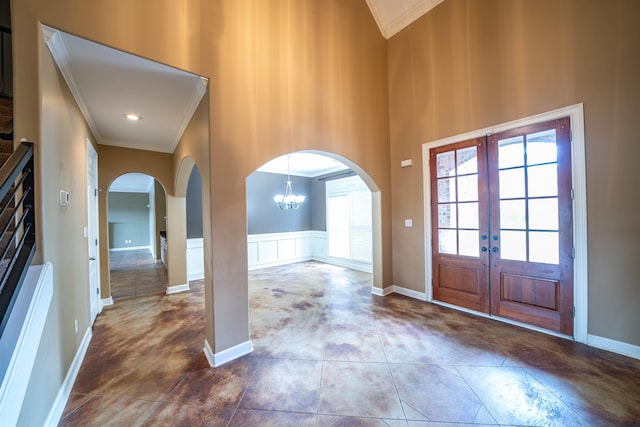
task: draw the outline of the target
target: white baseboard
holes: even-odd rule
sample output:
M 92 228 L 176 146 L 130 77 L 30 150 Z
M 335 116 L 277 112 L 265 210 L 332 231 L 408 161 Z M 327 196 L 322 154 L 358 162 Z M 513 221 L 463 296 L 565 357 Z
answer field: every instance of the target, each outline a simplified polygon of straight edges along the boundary
M 412 290 L 398 286 L 389 286 L 382 289 L 380 288 L 372 287 L 372 294 L 380 296 L 386 296 L 392 293 L 395 293 L 423 301 L 427 300 L 425 293 L 420 292 Z
M 388 286 L 390 287 L 382 288 L 372 287 L 372 294 L 379 296 L 386 296 L 392 293 L 393 293 L 393 286 Z
M 103 306 L 104 307 L 109 306 L 114 304 L 113 298 L 111 297 L 107 298 L 101 299 L 100 304 L 101 302 L 101 310 Z
M 412 298 L 417 299 L 423 301 L 427 301 L 426 293 L 416 291 L 402 287 L 398 286 L 393 286 L 393 292 Z
M 329 264 L 351 269 L 368 273 L 373 273 L 373 267 L 372 263 L 362 262 L 358 261 L 339 258 L 335 257 L 327 256 L 324 262 Z
M 172 286 L 168 286 L 166 289 L 166 294 L 173 294 L 187 291 L 191 290 L 190 289 L 188 282 L 187 284 L 176 285 Z
M 112 252 L 124 251 L 133 250 L 142 250 L 146 249 L 147 250 L 153 255 L 153 251 L 151 247 L 152 246 L 137 246 L 133 247 L 127 247 L 109 248 L 109 251 Z
M 589 334 L 587 337 L 586 345 L 640 360 L 640 346 L 627 343 L 607 338 Z M 546 334 L 572 340 L 572 337 L 557 333 L 530 325 L 490 315 L 439 301 L 433 300 L 432 303 L 487 318 L 518 326 Z M 385 296 L 393 292 L 423 301 L 427 301 L 426 293 L 423 293 L 397 286 L 392 286 L 381 290 L 378 288 L 373 288 L 372 293 L 382 296 Z
M 203 350 L 210 366 L 215 368 L 252 352 L 253 350 L 251 339 L 249 340 L 217 353 L 213 352 L 207 340 L 205 338 Z
M 307 256 L 306 257 L 290 258 L 284 260 L 269 262 L 253 265 L 248 267 L 248 271 L 253 271 L 265 268 L 269 268 L 284 265 L 302 262 L 311 261 L 313 257 Z
M 637 359 L 640 359 L 640 346 L 635 345 L 607 338 L 589 334 L 587 338 L 587 344 L 594 347 Z
M 44 424 L 46 427 L 50 426 L 52 427 L 57 426 L 59 422 L 70 395 L 72 388 L 77 377 L 78 373 L 87 351 L 92 337 L 92 332 L 91 327 L 88 327 L 84 335 L 81 343 L 58 393 L 52 407 Z
M 196 272 L 189 272 L 188 275 L 188 281 L 192 281 L 205 279 L 204 278 L 204 271 L 200 271 Z

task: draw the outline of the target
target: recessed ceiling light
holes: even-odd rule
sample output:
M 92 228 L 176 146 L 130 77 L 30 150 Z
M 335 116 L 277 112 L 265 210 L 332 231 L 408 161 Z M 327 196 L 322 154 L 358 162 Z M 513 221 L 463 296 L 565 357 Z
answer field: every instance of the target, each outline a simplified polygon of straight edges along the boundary
M 143 118 L 139 115 L 134 113 L 127 113 L 122 115 L 127 119 L 131 121 L 139 121 Z

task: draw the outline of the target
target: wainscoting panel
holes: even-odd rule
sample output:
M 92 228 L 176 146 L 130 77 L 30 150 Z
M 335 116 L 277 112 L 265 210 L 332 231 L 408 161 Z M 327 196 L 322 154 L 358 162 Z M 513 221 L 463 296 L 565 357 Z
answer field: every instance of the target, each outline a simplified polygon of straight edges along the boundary
M 290 232 L 248 235 L 248 269 L 253 270 L 298 262 L 314 260 L 371 273 L 373 264 L 359 261 L 347 260 L 327 256 L 327 233 L 322 231 L 302 231 L 300 232 Z
M 248 264 L 249 270 L 252 270 L 297 262 L 313 260 L 320 260 L 324 261 L 326 258 L 326 242 L 326 233 L 318 231 L 303 231 L 299 232 L 290 232 L 248 235 Z
M 203 238 L 195 238 L 193 239 L 187 239 L 187 261 L 188 281 L 204 279 L 204 263 L 203 242 Z

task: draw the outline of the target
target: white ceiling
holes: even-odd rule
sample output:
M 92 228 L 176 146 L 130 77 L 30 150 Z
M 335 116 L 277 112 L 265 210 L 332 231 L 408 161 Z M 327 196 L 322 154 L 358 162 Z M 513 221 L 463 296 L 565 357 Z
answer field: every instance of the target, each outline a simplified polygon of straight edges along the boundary
M 302 152 L 297 152 L 278 157 L 270 161 L 256 170 L 261 172 L 265 172 L 283 174 L 287 174 L 289 161 L 290 161 L 290 175 L 309 177 L 315 177 L 338 171 L 349 169 L 346 165 L 339 161 L 327 156 L 312 153 Z
M 388 39 L 436 6 L 445 0 L 366 0 L 367 3 L 374 17 L 383 36 Z
M 173 152 L 194 112 L 205 93 L 208 79 L 92 42 L 43 25 L 45 40 L 65 80 L 99 144 L 170 153 Z M 389 38 L 444 0 L 366 0 L 383 36 Z M 331 158 L 305 153 L 293 153 L 291 157 L 291 174 L 312 177 L 348 168 Z M 287 156 L 283 156 L 264 165 L 260 170 L 277 173 L 286 173 Z M 123 114 L 134 113 L 141 116 L 142 120 L 135 122 L 128 121 Z M 135 179 L 130 188 L 147 185 Z
M 120 176 L 114 180 L 109 188 L 108 192 L 146 193 L 150 193 L 153 188 L 154 178 L 148 175 L 140 173 L 129 173 Z
M 189 73 L 89 41 L 48 27 L 43 27 L 47 44 L 64 78 L 99 144 L 133 148 L 172 153 L 206 90 L 207 80 L 199 76 Z M 131 122 L 123 117 L 128 113 L 135 113 L 143 118 L 137 122 Z

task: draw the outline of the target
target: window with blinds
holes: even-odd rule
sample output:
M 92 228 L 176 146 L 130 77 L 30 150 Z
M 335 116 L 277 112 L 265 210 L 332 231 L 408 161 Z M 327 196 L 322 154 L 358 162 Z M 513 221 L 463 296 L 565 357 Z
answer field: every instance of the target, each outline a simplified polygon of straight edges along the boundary
M 327 202 L 327 216 L 328 256 L 366 263 L 372 263 L 372 203 L 371 192 L 359 176 L 355 176 L 326 182 Z

